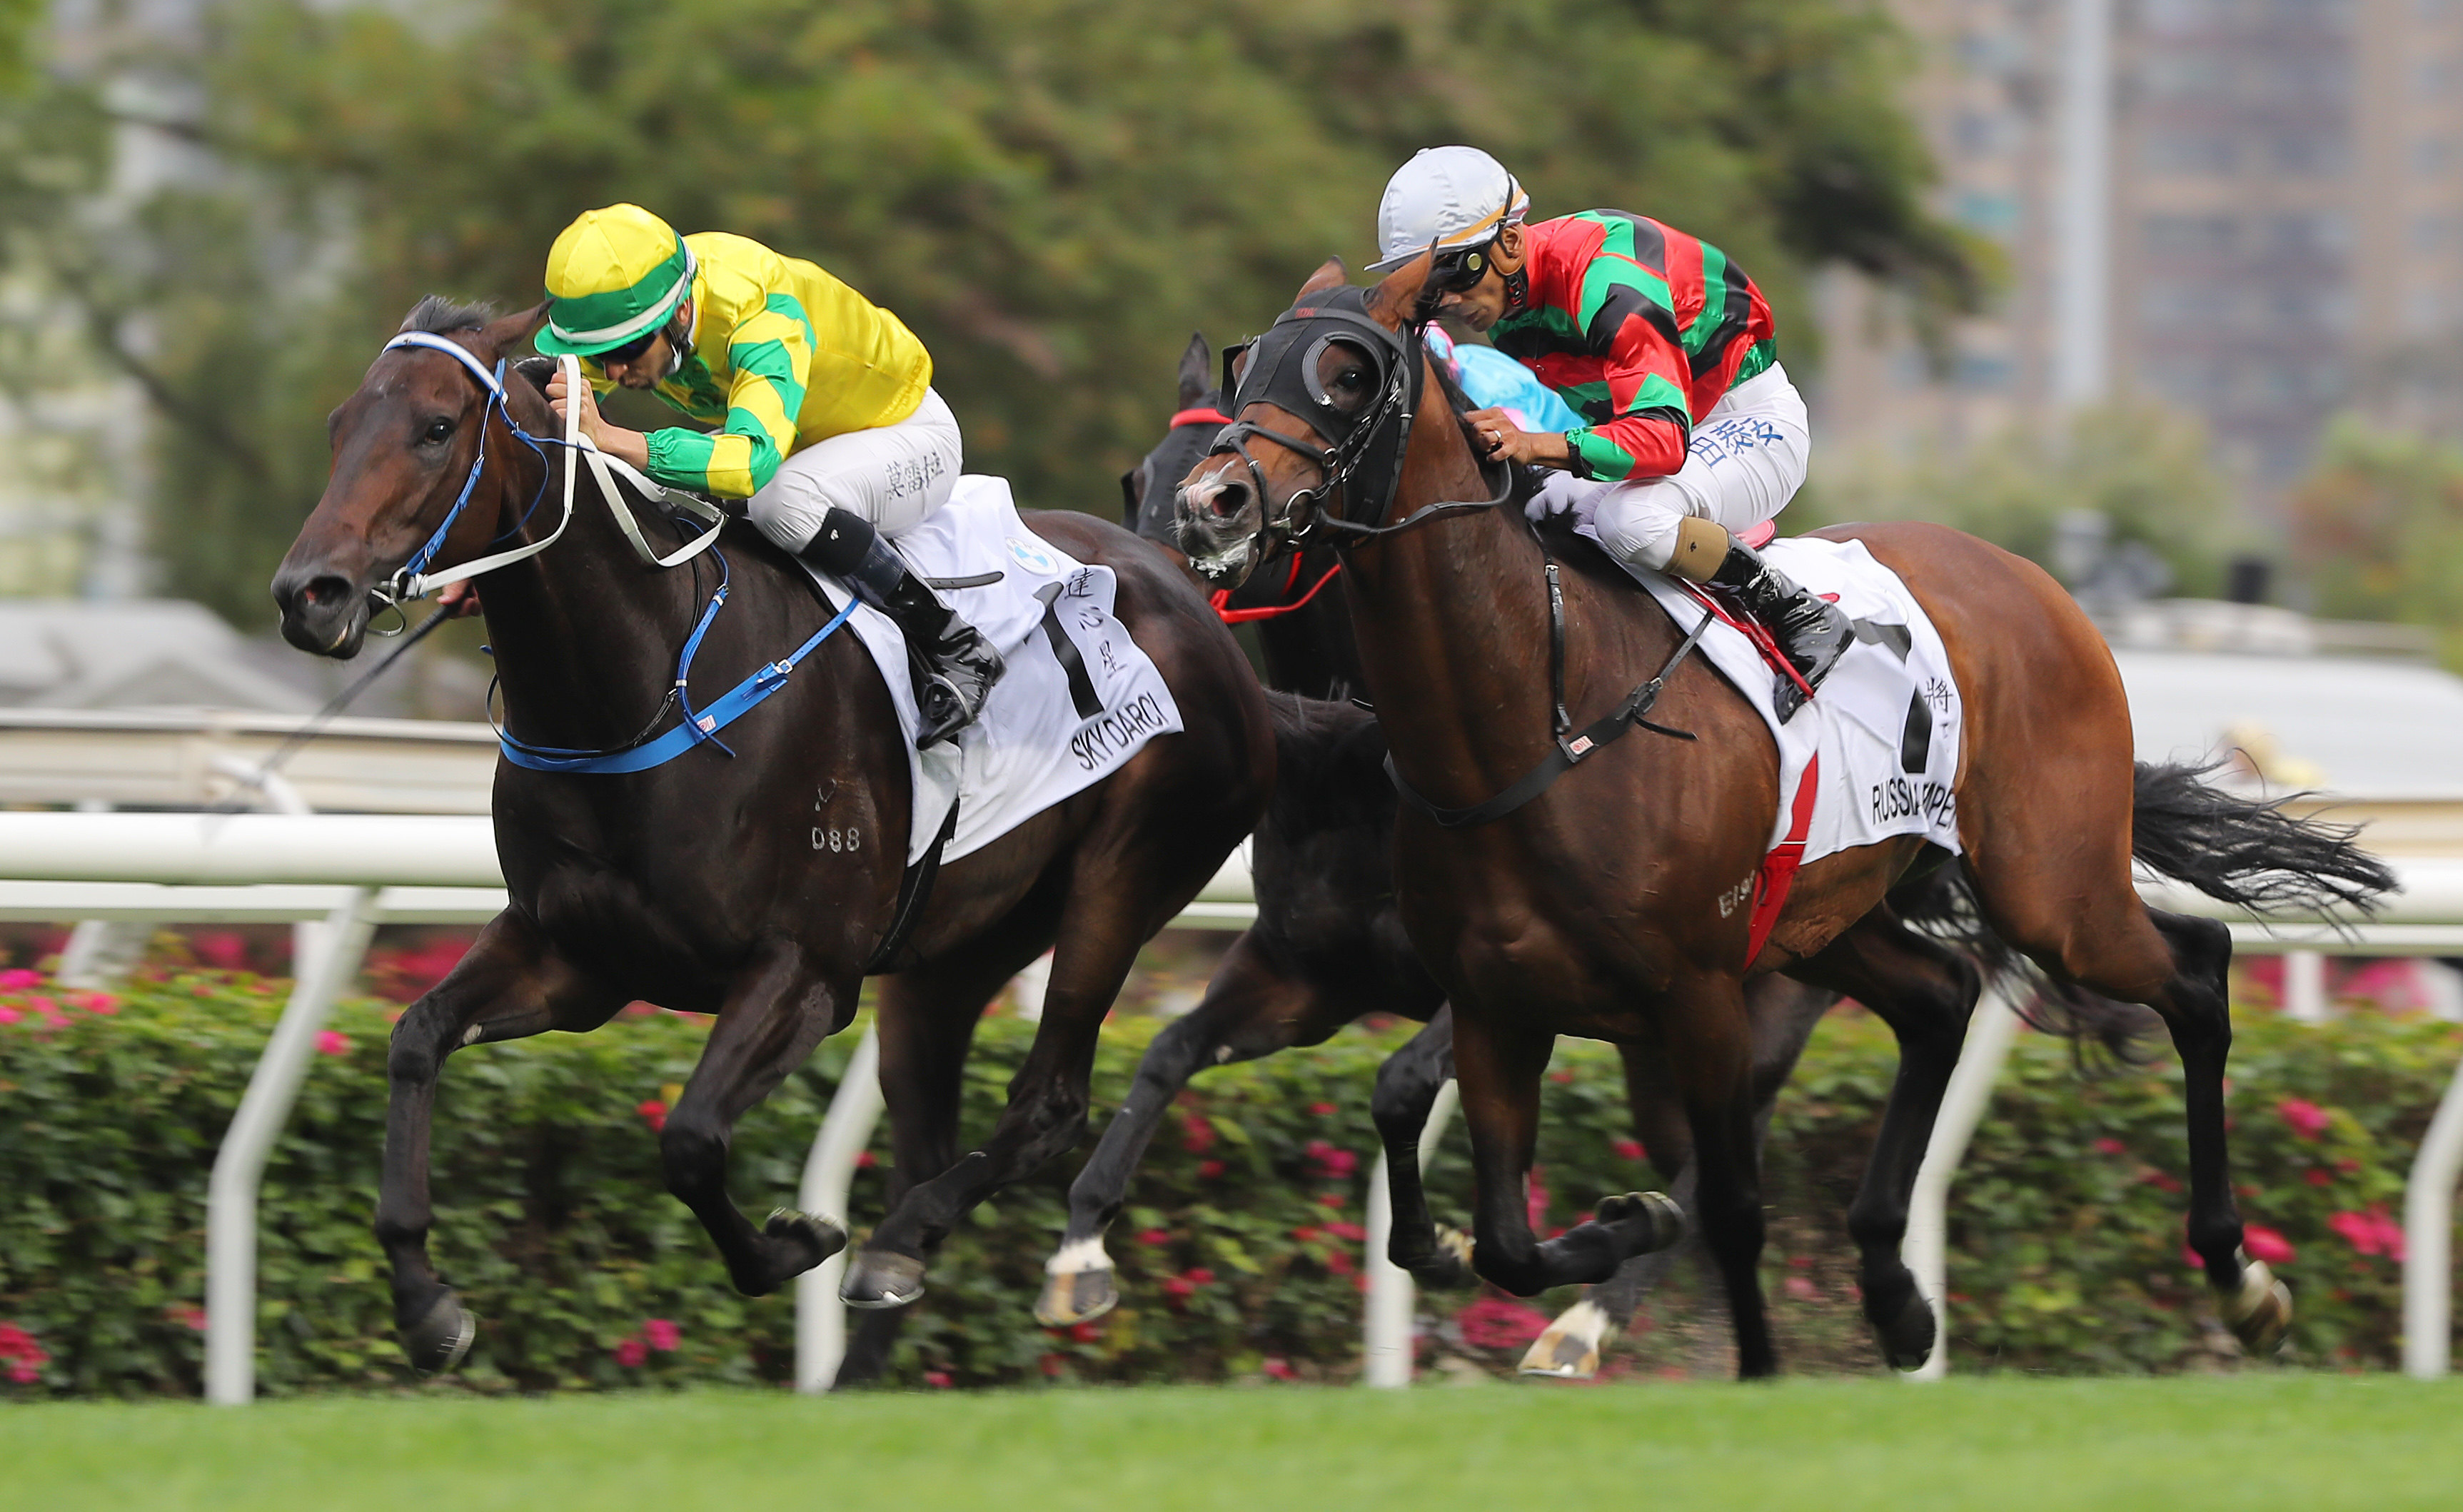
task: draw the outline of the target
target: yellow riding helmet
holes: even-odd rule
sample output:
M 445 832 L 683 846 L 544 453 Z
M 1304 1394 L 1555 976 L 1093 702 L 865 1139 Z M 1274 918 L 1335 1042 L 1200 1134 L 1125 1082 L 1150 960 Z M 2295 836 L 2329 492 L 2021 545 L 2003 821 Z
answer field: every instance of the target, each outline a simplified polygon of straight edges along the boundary
M 534 338 L 537 350 L 552 355 L 596 356 L 663 325 L 690 289 L 696 263 L 681 236 L 661 218 L 635 205 L 621 204 L 583 213 L 558 235 L 548 255 L 545 288 L 550 299 L 549 322 Z

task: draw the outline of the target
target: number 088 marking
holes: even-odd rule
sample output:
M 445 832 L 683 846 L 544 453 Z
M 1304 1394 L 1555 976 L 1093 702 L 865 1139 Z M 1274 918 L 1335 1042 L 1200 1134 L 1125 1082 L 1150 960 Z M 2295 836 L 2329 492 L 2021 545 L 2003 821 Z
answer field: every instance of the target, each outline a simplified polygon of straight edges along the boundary
M 811 831 L 811 843 L 813 850 L 839 853 L 851 853 L 859 851 L 861 844 L 860 831 L 852 827 L 841 829 L 814 826 Z

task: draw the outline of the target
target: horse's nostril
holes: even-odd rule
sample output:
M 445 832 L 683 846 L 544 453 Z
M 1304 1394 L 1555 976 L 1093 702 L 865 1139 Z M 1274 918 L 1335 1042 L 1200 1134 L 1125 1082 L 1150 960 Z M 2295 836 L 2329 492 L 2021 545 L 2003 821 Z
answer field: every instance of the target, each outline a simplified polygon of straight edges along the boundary
M 1227 482 L 1220 486 L 1209 502 L 1217 517 L 1230 518 L 1239 514 L 1248 505 L 1250 494 L 1248 486 L 1237 482 Z
M 345 600 L 350 595 L 350 585 L 344 579 L 335 576 L 314 578 L 301 591 L 301 597 L 308 605 L 321 607 Z

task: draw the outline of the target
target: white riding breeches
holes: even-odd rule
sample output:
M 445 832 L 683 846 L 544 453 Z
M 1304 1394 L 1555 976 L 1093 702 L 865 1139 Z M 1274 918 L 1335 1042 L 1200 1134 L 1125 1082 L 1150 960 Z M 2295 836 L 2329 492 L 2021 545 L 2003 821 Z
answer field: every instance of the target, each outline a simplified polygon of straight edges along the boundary
M 916 411 L 892 425 L 844 433 L 803 447 L 786 459 L 769 484 L 749 499 L 747 515 L 772 540 L 792 553 L 809 544 L 833 506 L 859 515 L 891 538 L 920 523 L 948 500 L 962 467 L 962 441 L 955 416 L 936 392 L 927 389 Z
M 1691 433 L 1687 459 L 1679 471 L 1666 477 L 1602 482 L 1556 472 L 1528 507 L 1532 517 L 1570 510 L 1577 515 L 1579 533 L 1590 536 L 1617 559 L 1654 571 L 1666 570 L 1672 559 L 1680 520 L 1689 515 L 1708 519 L 1739 535 L 1777 515 L 1803 483 L 1809 463 L 1810 438 L 1805 405 L 1780 365 L 1776 364 L 1729 391 Z

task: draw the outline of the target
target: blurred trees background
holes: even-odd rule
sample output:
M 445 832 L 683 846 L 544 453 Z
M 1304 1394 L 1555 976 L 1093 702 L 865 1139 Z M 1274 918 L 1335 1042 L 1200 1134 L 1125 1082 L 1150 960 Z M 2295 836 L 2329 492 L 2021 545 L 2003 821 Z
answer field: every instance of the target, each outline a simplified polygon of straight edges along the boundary
M 1910 58 L 1877 7 L 1832 0 L 1229 0 L 1202 10 L 1150 0 L 475 0 L 446 8 L 202 0 L 192 33 L 118 36 L 34 73 L 0 108 L 0 255 L 73 307 L 97 359 L 134 376 L 158 412 L 150 547 L 177 593 L 203 598 L 245 626 L 266 623 L 265 580 L 322 485 L 324 419 L 412 301 L 428 291 L 531 303 L 553 234 L 581 208 L 629 198 L 688 230 L 730 229 L 821 262 L 905 318 L 935 351 L 939 383 L 967 425 L 970 468 L 1008 473 L 1031 505 L 1110 511 L 1116 474 L 1144 451 L 1170 405 L 1172 362 L 1193 328 L 1220 340 L 1262 328 L 1324 254 L 1368 255 L 1378 189 L 1417 146 L 1462 140 L 1488 145 L 1526 179 L 1541 215 L 1603 204 L 1648 211 L 1729 248 L 1773 294 L 1792 360 L 1812 361 L 1804 274 L 1826 261 L 1852 263 L 1939 313 L 1974 299 L 1975 266 L 1962 238 L 1922 208 L 1929 164 L 1895 99 Z M 112 194 L 108 143 L 133 131 L 169 148 L 175 172 Z M 10 57 L 5 18 L 30 15 L 33 0 L 0 0 L 0 66 Z

